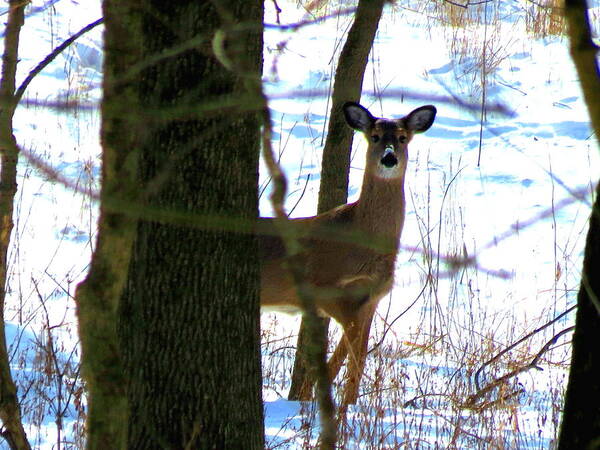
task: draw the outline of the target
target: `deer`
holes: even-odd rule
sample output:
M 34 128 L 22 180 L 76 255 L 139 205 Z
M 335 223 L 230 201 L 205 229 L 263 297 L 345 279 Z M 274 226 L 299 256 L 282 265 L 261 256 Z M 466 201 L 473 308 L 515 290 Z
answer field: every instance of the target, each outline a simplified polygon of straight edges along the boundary
M 355 102 L 346 102 L 342 108 L 347 124 L 353 129 L 362 133 L 367 140 L 366 163 L 361 191 L 357 201 L 345 204 L 313 217 L 290 219 L 290 224 L 295 227 L 303 248 L 306 280 L 313 287 L 315 305 L 320 314 L 331 317 L 342 326 L 344 334 L 328 362 L 328 370 L 331 381 L 337 376 L 347 355 L 348 365 L 342 400 L 343 405 L 356 404 L 368 350 L 368 342 L 371 325 L 378 303 L 392 289 L 397 255 L 404 222 L 406 205 L 404 188 L 408 157 L 408 145 L 414 135 L 428 130 L 435 120 L 436 108 L 431 105 L 421 106 L 400 119 L 379 118 L 372 115 L 367 108 Z M 281 238 L 274 233 L 259 236 L 261 271 L 260 301 L 262 310 L 294 312 L 299 310 L 301 304 L 293 281 L 285 265 L 285 250 Z M 310 385 L 302 390 L 310 396 Z M 351 236 L 355 239 L 343 239 L 338 236 Z M 372 240 L 379 245 L 369 245 Z

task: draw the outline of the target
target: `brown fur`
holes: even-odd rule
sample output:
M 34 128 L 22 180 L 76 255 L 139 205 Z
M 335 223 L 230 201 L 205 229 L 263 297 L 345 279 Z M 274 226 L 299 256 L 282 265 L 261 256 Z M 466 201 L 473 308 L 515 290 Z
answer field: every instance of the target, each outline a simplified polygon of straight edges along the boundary
M 361 128 L 369 142 L 366 165 L 361 194 L 358 200 L 313 217 L 292 220 L 300 235 L 307 262 L 306 275 L 314 290 L 315 303 L 319 310 L 342 325 L 345 333 L 329 363 L 330 377 L 335 378 L 348 352 L 350 356 L 344 403 L 355 403 L 358 393 L 358 386 L 365 363 L 370 325 L 378 302 L 392 288 L 395 261 L 405 216 L 404 180 L 408 155 L 407 146 L 413 135 L 413 131 L 405 129 L 408 118 L 393 120 L 374 118 L 359 105 L 351 104 L 352 112 L 371 125 Z M 261 291 L 261 306 L 268 308 L 288 311 L 301 308 L 294 284 L 284 266 L 285 250 L 280 238 L 273 234 L 263 234 L 260 238 L 262 268 Z M 398 162 L 392 169 L 392 177 L 382 167 L 382 159 L 392 146 Z M 357 128 L 351 120 L 347 115 L 350 125 Z M 376 133 L 378 137 L 376 144 L 373 137 Z M 262 225 L 268 227 L 268 218 Z

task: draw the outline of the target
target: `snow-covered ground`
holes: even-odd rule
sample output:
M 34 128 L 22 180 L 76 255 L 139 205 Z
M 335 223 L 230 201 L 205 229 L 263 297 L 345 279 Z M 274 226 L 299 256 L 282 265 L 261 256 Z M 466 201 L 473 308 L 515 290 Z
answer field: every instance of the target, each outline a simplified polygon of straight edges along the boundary
M 411 142 L 407 186 L 407 213 L 394 290 L 381 302 L 371 344 L 382 343 L 370 355 L 359 404 L 349 412 L 346 447 L 350 448 L 548 448 L 555 439 L 569 356 L 568 333 L 537 363 L 542 370 L 526 370 L 467 409 L 466 399 L 476 392 L 475 375 L 485 361 L 574 304 L 593 186 L 599 175 L 598 145 L 591 130 L 565 37 L 534 38 L 525 31 L 524 9 L 532 7 L 529 2 L 503 2 L 501 25 L 471 26 L 462 31 L 449 28 L 430 18 L 432 11 L 419 3 L 387 6 L 367 68 L 362 103 L 378 116 L 401 116 L 419 105 L 434 102 L 439 112 L 434 127 Z M 37 448 L 57 448 L 57 441 L 75 448 L 81 395 L 76 364 L 78 358 L 72 296 L 88 265 L 94 238 L 97 205 L 79 191 L 97 190 L 99 172 L 98 111 L 94 107 L 63 111 L 41 106 L 44 101 L 71 99 L 94 105 L 100 97 L 101 28 L 96 28 L 54 61 L 31 85 L 15 118 L 15 135 L 29 157 L 21 160 L 10 273 L 7 335 L 14 355 L 13 369 L 20 386 L 29 433 Z M 265 37 L 265 87 L 270 96 L 278 150 L 291 185 L 287 205 L 296 217 L 315 214 L 328 101 L 327 95 L 297 95 L 297 91 L 329 93 L 335 60 L 352 17 L 346 16 L 285 32 L 269 27 Z M 286 402 L 298 317 L 264 314 L 263 319 L 263 360 L 267 442 L 270 448 L 299 448 L 314 442 L 317 432 L 314 405 Z M 63 0 L 28 17 L 22 34 L 19 70 L 20 81 L 58 43 L 101 15 L 99 2 Z M 570 314 L 479 371 L 480 387 L 515 368 L 528 364 L 546 341 L 573 322 Z M 485 37 L 488 50 L 487 103 L 504 105 L 511 114 L 489 113 L 482 127 L 479 109 L 466 109 L 451 98 L 478 105 L 482 88 L 478 59 Z M 357 135 L 350 177 L 350 201 L 358 197 L 364 166 L 365 143 Z M 294 2 L 280 2 L 282 23 L 293 23 L 305 18 Z M 34 168 L 40 162 L 52 165 L 74 184 L 67 188 Z M 446 257 L 475 256 L 478 265 L 451 270 Z M 269 216 L 268 185 L 261 198 L 261 213 Z M 273 3 L 267 2 L 267 22 L 274 23 Z M 267 185 L 267 174 L 262 171 L 262 187 Z M 407 309 L 391 328 L 386 326 Z
M 377 115 L 398 117 L 423 104 L 435 103 L 439 113 L 431 130 L 411 141 L 407 186 L 407 216 L 395 284 L 392 294 L 381 302 L 371 345 L 384 341 L 370 356 L 361 399 L 349 418 L 350 430 L 344 438 L 348 448 L 548 448 L 555 439 L 569 356 L 568 333 L 540 361 L 541 370 L 526 370 L 478 401 L 476 409 L 465 408 L 465 401 L 476 392 L 475 375 L 484 362 L 573 305 L 577 288 L 592 188 L 598 173 L 598 147 L 592 133 L 565 37 L 532 38 L 525 30 L 524 10 L 528 2 L 503 2 L 501 23 L 458 31 L 442 26 L 417 9 L 423 5 L 386 7 L 366 73 L 362 103 Z M 309 216 L 316 211 L 321 154 L 328 102 L 327 97 L 301 97 L 284 95 L 297 90 L 327 92 L 331 88 L 332 64 L 338 54 L 350 19 L 343 18 L 285 33 L 269 31 L 266 41 L 266 67 L 277 66 L 266 87 L 277 98 L 271 102 L 280 142 L 281 159 L 292 182 L 287 203 L 294 216 Z M 298 319 L 280 315 L 263 317 L 263 328 L 278 330 L 266 334 L 264 356 L 267 434 L 270 446 L 293 448 L 315 442 L 314 406 L 286 401 Z M 530 363 L 546 341 L 573 323 L 570 314 L 482 369 L 478 379 L 480 389 L 503 374 Z M 484 38 L 489 56 L 486 87 L 487 103 L 503 105 L 512 114 L 488 113 L 482 128 L 479 108 L 467 109 L 451 99 L 479 104 L 481 96 L 480 56 Z M 350 201 L 358 198 L 364 166 L 365 142 L 357 135 L 350 177 Z M 452 272 L 443 257 L 476 256 L 477 266 Z M 296 22 L 304 18 L 293 7 L 283 8 L 282 23 Z M 269 215 L 268 195 L 262 195 L 260 210 Z M 468 47 L 461 51 L 452 46 L 451 35 Z M 283 41 L 287 50 L 280 56 L 274 49 Z M 387 324 L 409 308 L 388 332 Z M 431 100 L 446 96 L 448 101 Z

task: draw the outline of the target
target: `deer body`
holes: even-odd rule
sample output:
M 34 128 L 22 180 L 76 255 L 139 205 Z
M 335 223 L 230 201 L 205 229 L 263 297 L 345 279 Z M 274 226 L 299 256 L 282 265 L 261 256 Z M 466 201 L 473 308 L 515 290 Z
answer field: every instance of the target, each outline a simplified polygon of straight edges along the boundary
M 344 328 L 344 335 L 329 362 L 330 377 L 336 376 L 347 353 L 350 357 L 344 403 L 355 403 L 358 393 L 358 386 L 365 363 L 370 326 L 378 301 L 392 288 L 395 262 L 404 221 L 405 211 L 404 182 L 408 157 L 407 145 L 414 133 L 427 130 L 433 122 L 436 112 L 434 106 L 425 106 L 417 109 L 402 119 L 379 119 L 374 117 L 363 107 L 355 103 L 348 103 L 343 107 L 347 122 L 353 128 L 363 132 L 368 139 L 367 160 L 361 193 L 356 202 L 343 205 L 313 217 L 292 220 L 291 224 L 297 229 L 306 259 L 306 279 L 314 289 L 315 304 L 322 313 L 336 320 Z M 289 312 L 301 307 L 292 278 L 285 268 L 285 252 L 280 238 L 275 235 L 264 235 L 260 237 L 261 257 L 261 307 Z

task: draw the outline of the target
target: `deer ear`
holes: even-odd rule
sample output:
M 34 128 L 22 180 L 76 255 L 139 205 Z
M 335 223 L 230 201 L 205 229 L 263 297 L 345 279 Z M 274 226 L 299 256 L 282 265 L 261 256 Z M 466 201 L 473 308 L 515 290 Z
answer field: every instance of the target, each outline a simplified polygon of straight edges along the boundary
M 359 104 L 354 102 L 346 102 L 343 107 L 345 118 L 349 126 L 358 131 L 367 132 L 375 121 L 376 120 L 366 108 Z
M 407 129 L 416 133 L 420 133 L 425 131 L 429 129 L 434 122 L 437 110 L 434 106 L 430 105 L 426 105 L 418 108 L 414 110 L 405 117 L 404 120 Z

